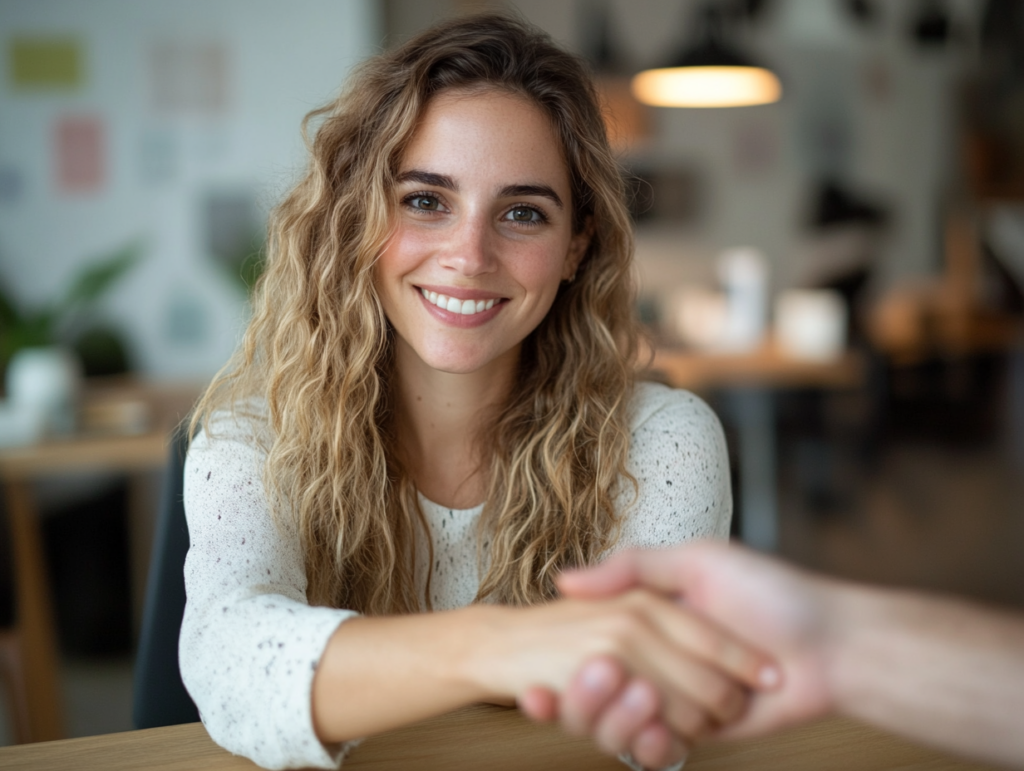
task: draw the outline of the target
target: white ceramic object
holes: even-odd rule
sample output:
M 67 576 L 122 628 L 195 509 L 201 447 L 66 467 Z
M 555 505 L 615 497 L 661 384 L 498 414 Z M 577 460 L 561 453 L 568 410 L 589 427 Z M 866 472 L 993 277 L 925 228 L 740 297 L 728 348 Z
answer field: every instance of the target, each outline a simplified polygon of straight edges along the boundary
M 722 347 L 728 319 L 728 309 L 726 296 L 721 292 L 691 285 L 678 290 L 673 296 L 672 304 L 673 332 L 686 345 L 703 350 L 714 350 Z
M 33 444 L 40 438 L 44 431 L 43 416 L 38 410 L 30 409 L 17 409 L 8 400 L 0 400 L 0 448 L 8 448 L 25 446 Z
M 8 364 L 6 378 L 6 391 L 10 407 L 20 413 L 35 415 L 41 426 L 41 433 L 51 435 L 68 435 L 75 430 L 78 401 L 82 378 L 80 363 L 73 353 L 63 347 L 24 348 L 13 355 Z
M 759 250 L 749 247 L 742 247 L 724 251 L 718 259 L 718 273 L 727 298 L 727 319 L 721 347 L 731 351 L 746 351 L 755 349 L 761 345 L 766 330 L 767 316 L 767 286 L 768 272 L 765 257 Z
M 775 329 L 776 339 L 781 351 L 795 358 L 823 361 L 833 360 L 843 353 L 846 345 L 847 327 L 847 310 L 844 299 L 838 292 L 826 290 L 794 289 L 779 293 L 775 305 Z

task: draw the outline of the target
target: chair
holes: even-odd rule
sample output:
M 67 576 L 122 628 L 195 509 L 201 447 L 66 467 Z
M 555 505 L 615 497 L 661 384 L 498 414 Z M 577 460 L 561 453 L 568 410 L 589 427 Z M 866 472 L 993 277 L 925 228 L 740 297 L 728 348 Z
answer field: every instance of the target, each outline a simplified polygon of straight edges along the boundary
M 133 723 L 137 729 L 173 725 L 199 721 L 199 714 L 181 679 L 178 660 L 178 640 L 185 603 L 183 567 L 189 544 L 189 539 L 183 501 L 183 466 L 188 443 L 185 430 L 179 430 L 174 437 L 163 487 L 161 503 L 154 539 L 134 681 Z

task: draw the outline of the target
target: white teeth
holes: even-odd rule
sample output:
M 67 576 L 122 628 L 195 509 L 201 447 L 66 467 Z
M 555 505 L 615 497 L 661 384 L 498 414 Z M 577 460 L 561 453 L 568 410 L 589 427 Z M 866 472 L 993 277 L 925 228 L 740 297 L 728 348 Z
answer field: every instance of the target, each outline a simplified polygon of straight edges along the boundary
M 450 312 L 462 315 L 471 315 L 492 309 L 495 305 L 496 299 L 480 300 L 461 300 L 424 289 L 420 289 L 422 295 L 434 305 Z

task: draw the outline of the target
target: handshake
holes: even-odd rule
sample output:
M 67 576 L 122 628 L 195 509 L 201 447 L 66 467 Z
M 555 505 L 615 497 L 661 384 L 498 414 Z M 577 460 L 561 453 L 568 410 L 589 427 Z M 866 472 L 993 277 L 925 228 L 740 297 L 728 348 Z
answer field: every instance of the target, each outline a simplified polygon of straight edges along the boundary
M 836 711 L 945 749 L 1010 764 L 1024 764 L 1024 621 L 1017 617 L 951 600 L 900 591 L 869 588 L 813 575 L 739 547 L 703 541 L 661 551 L 624 552 L 593 568 L 561 575 L 562 613 L 588 601 L 618 604 L 620 629 L 602 637 L 617 643 L 588 657 L 568 683 L 533 685 L 518 694 L 519 709 L 537 721 L 557 721 L 572 734 L 589 735 L 609 753 L 630 752 L 636 761 L 651 769 L 678 763 L 695 743 L 714 737 L 735 738 L 761 735 Z

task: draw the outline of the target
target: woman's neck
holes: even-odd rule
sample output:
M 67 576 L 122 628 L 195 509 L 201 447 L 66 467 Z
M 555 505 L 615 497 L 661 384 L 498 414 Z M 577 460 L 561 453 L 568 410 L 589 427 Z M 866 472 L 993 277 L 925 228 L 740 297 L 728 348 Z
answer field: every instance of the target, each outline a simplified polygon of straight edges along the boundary
M 483 476 L 480 437 L 481 430 L 505 403 L 513 385 L 520 351 L 516 348 L 479 371 L 466 374 L 456 374 L 439 371 L 427 366 L 410 347 L 399 339 L 396 346 L 395 367 L 398 389 L 397 434 L 400 450 L 419 491 L 428 499 L 443 506 L 460 509 L 470 508 L 482 502 L 487 486 Z

